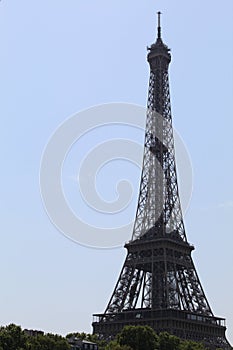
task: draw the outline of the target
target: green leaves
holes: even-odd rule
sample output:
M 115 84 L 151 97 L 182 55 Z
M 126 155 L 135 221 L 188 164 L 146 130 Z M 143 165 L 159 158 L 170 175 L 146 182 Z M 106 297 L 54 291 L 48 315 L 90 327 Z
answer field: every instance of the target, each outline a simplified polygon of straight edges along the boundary
M 118 341 L 112 341 L 106 346 L 105 350 L 133 350 L 130 346 L 126 345 L 121 345 L 118 343 L 116 342 Z
M 9 325 L 4 327 L 0 327 L 0 350 L 70 350 L 70 346 L 67 340 L 72 337 L 97 343 L 99 350 L 206 350 L 204 345 L 193 341 L 183 340 L 166 332 L 162 332 L 158 336 L 150 326 L 125 326 L 117 336 L 115 340 L 108 343 L 104 340 L 99 340 L 97 335 L 93 335 L 79 332 L 67 334 L 66 338 L 59 335 L 49 334 L 44 334 L 41 332 L 36 333 L 32 336 L 27 334 L 21 328 L 21 327 L 14 324 Z
M 118 335 L 115 342 L 112 342 L 112 347 L 106 347 L 105 350 L 121 350 L 121 347 L 117 348 L 117 343 L 121 346 L 129 346 L 133 350 L 206 350 L 203 344 L 194 342 L 195 341 L 182 340 L 179 338 L 166 332 L 163 332 L 158 335 L 155 333 L 153 329 L 147 326 L 126 326 Z
M 48 334 L 44 335 L 40 334 L 36 336 L 30 336 L 26 334 L 21 328 L 22 327 L 12 324 L 8 325 L 8 326 L 0 328 L 0 350 L 70 350 L 69 344 L 68 344 L 67 340 L 62 337 L 58 335 Z
M 158 349 L 161 350 L 179 350 L 180 348 L 180 344 L 181 340 L 177 337 L 166 332 L 162 332 L 164 333 L 160 333 L 158 341 L 159 345 Z
M 156 347 L 158 338 L 153 330 L 153 329 L 148 326 L 125 326 L 121 332 L 119 334 L 117 338 L 117 342 L 121 345 L 126 345 L 130 346 L 133 350 L 154 350 Z
M 0 329 L 0 348 L 1 346 L 3 350 L 18 350 L 23 349 L 25 345 L 26 337 L 22 331 L 21 327 L 13 324 L 11 324 L 3 328 L 2 326 Z
M 192 341 L 183 341 L 180 346 L 180 350 L 204 350 L 206 349 L 203 344 L 194 342 Z

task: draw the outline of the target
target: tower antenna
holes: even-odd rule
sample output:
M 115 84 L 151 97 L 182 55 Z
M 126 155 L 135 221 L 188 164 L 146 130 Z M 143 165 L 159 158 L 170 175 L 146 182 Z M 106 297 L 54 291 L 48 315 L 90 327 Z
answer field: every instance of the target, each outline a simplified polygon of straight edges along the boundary
M 161 14 L 163 14 L 159 11 L 157 12 L 158 18 L 158 28 L 157 26 L 158 32 L 158 38 L 161 39 Z

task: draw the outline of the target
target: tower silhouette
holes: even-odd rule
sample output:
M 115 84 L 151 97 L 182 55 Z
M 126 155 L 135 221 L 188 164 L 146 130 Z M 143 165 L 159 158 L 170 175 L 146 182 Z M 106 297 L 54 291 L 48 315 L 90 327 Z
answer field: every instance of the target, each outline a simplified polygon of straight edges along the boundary
M 126 325 L 149 325 L 157 332 L 165 331 L 185 339 L 204 342 L 210 349 L 231 349 L 225 335 L 225 319 L 214 316 L 200 282 L 191 255 L 194 247 L 188 243 L 185 232 L 178 190 L 170 100 L 168 67 L 171 60 L 170 50 L 163 42 L 161 37 L 160 12 L 158 12 L 157 40 L 149 49 L 147 58 L 150 66 L 150 73 L 143 163 L 138 204 L 132 239 L 129 243 L 125 244 L 127 255 L 117 283 L 104 314 L 94 314 L 93 332 L 106 339 L 110 339 L 114 336 Z

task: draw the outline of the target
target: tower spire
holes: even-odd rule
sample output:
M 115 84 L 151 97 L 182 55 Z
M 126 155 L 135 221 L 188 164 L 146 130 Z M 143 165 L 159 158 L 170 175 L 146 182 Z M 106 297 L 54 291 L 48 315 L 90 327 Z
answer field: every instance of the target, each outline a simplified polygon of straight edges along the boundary
M 157 13 L 158 17 L 158 21 L 157 34 L 157 38 L 160 39 L 161 39 L 161 14 L 162 14 L 159 10 Z

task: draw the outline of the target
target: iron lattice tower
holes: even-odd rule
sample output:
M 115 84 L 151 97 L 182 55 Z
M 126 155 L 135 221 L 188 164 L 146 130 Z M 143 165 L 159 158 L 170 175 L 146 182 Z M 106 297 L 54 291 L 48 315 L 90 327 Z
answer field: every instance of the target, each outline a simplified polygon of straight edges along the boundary
M 221 348 L 226 349 L 231 349 L 225 337 L 225 320 L 214 316 L 200 282 L 191 255 L 194 247 L 187 242 L 178 191 L 171 112 L 168 69 L 171 58 L 170 51 L 161 38 L 160 13 L 159 11 L 157 40 L 149 49 L 147 58 L 150 66 L 150 74 L 145 137 L 144 157 L 137 212 L 131 241 L 125 245 L 128 253 L 115 288 L 104 314 L 95 314 L 93 325 L 94 333 L 106 339 L 110 339 L 114 336 L 126 325 L 150 325 L 156 332 L 167 331 L 182 338 L 203 342 L 211 349 Z

